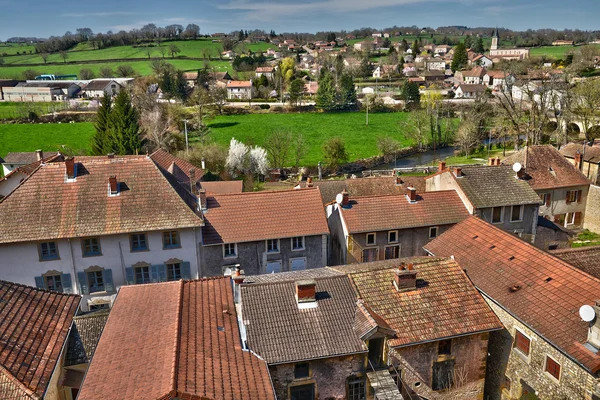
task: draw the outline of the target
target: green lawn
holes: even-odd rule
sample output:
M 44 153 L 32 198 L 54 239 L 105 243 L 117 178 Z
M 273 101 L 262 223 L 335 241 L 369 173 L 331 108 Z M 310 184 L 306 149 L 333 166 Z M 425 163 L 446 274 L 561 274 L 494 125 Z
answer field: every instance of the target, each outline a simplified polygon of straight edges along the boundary
M 78 74 L 82 68 L 90 68 L 97 76 L 101 68 L 108 66 L 114 70 L 120 65 L 129 65 L 135 70 L 138 75 L 148 75 L 152 73 L 151 65 L 149 61 L 136 61 L 134 62 L 109 62 L 86 64 L 51 65 L 47 66 L 41 65 L 33 67 L 13 66 L 4 66 L 0 67 L 0 79 L 13 79 L 11 78 L 22 79 L 22 72 L 29 69 L 35 71 L 39 74 L 48 74 L 63 75 Z M 196 70 L 201 68 L 205 65 L 203 61 L 185 60 L 167 60 L 178 69 L 187 70 Z M 211 61 L 209 65 L 219 71 L 223 71 L 232 70 L 230 63 L 226 61 Z
M 0 102 L 0 119 L 7 119 L 23 117 L 27 116 L 28 111 L 32 110 L 39 114 L 46 114 L 64 109 L 64 104 L 55 102 L 34 102 L 36 103 L 28 102 L 24 103 L 16 102 Z
M 354 160 L 377 155 L 376 140 L 378 136 L 390 136 L 397 140 L 404 146 L 408 146 L 413 143 L 403 135 L 399 128 L 399 122 L 406 119 L 407 113 L 386 113 L 369 115 L 369 126 L 365 126 L 365 113 L 347 113 L 333 114 L 303 113 L 301 114 L 254 114 L 234 116 L 218 116 L 209 125 L 211 132 L 210 137 L 219 144 L 228 145 L 229 141 L 233 137 L 247 144 L 263 146 L 266 138 L 273 130 L 282 129 L 288 129 L 297 134 L 302 134 L 307 142 L 308 153 L 301 162 L 306 165 L 316 165 L 319 161 L 323 161 L 322 145 L 328 139 L 334 137 L 341 137 L 345 144 L 350 160 Z
M 572 247 L 580 247 L 600 245 L 600 235 L 590 231 L 586 229 L 582 232 L 578 234 L 576 240 L 572 243 Z
M 4 43 L 0 43 L 0 56 L 7 55 L 13 55 L 18 53 L 22 54 L 25 53 L 29 53 L 30 51 L 35 52 L 35 46 L 27 44 Z
M 531 57 L 540 57 L 545 56 L 549 58 L 559 59 L 564 59 L 569 53 L 573 53 L 578 51 L 578 46 L 543 46 L 539 47 L 535 47 L 531 48 L 530 53 Z M 600 50 L 600 45 L 589 45 L 594 47 Z
M 45 151 L 56 151 L 64 145 L 78 152 L 81 150 L 88 151 L 91 146 L 91 139 L 94 133 L 94 128 L 92 123 L 74 123 L 72 124 L 0 124 L 0 157 L 5 156 L 9 152 L 34 151 L 37 149 L 41 149 Z

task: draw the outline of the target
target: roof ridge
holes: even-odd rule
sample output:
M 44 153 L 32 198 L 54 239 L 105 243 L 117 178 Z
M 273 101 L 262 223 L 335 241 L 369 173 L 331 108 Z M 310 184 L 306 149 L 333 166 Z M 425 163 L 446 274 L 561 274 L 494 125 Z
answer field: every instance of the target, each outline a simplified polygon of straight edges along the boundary
M 230 197 L 244 195 L 253 195 L 264 194 L 269 195 L 282 193 L 295 192 L 303 191 L 318 190 L 320 193 L 319 187 L 315 186 L 313 187 L 306 187 L 295 189 L 294 188 L 281 190 L 266 190 L 254 192 L 229 193 L 216 194 L 217 193 L 209 195 L 208 197 Z
M 567 248 L 552 250 L 548 251 L 549 254 L 558 254 L 574 252 L 581 252 L 593 250 L 600 249 L 600 245 L 593 245 L 591 246 L 584 246 L 573 248 Z
M 281 277 L 281 280 L 276 280 L 264 282 L 243 282 L 241 287 L 266 286 L 280 284 L 287 284 L 299 281 L 306 280 L 313 280 L 317 281 L 330 279 L 333 278 L 347 278 L 349 274 L 347 273 L 338 271 L 326 266 L 327 267 L 314 268 L 317 269 L 324 269 L 326 268 L 336 273 L 331 275 L 325 276 L 317 276 L 313 277 L 303 276 L 292 278 L 287 276 L 285 277 Z

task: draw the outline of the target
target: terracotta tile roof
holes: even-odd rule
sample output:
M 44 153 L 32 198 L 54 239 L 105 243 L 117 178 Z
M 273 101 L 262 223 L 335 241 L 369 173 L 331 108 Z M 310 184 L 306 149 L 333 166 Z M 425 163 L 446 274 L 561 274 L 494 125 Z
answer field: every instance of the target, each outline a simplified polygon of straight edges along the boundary
M 65 182 L 65 162 L 45 164 L 19 187 L 0 202 L 0 225 L 4 226 L 0 234 L 0 243 L 42 240 L 168 229 L 177 229 L 202 226 L 202 219 L 186 204 L 151 160 L 144 156 L 120 156 L 113 159 L 105 157 L 76 157 L 77 175 L 75 182 Z M 110 197 L 108 193 L 108 181 L 110 176 L 116 176 L 120 186 L 119 195 Z
M 495 70 L 488 70 L 487 73 L 489 76 L 494 78 L 495 79 L 505 79 L 506 75 L 506 73 L 505 71 Z
M 321 201 L 320 190 L 316 189 L 303 189 L 214 195 L 207 198 L 208 209 L 204 215 L 206 224 L 203 230 L 204 244 L 234 243 L 300 236 L 325 235 L 329 233 L 325 212 Z
M 331 268 L 326 267 L 324 268 L 315 268 L 303 270 L 282 272 L 279 273 L 265 274 L 246 276 L 244 283 L 279 283 L 287 281 L 294 281 L 310 279 L 323 278 L 334 276 L 339 276 L 344 274 Z
M 512 165 L 518 162 L 525 166 L 526 177 L 525 179 L 534 190 L 589 185 L 589 182 L 582 173 L 575 168 L 560 152 L 550 145 L 541 145 L 537 146 L 528 146 L 503 160 L 501 164 Z M 525 156 L 527 150 L 527 160 L 525 163 Z
M 549 251 L 549 253 L 593 276 L 600 279 L 600 246 L 584 246 L 586 247 L 574 248 L 569 248 Z
M 563 156 L 573 159 L 578 152 L 583 155 L 583 145 L 575 143 L 569 143 L 561 147 L 560 152 Z M 600 146 L 596 145 L 592 146 L 586 145 L 585 148 L 585 155 L 584 160 L 588 162 L 599 164 L 600 162 Z
M 525 181 L 517 179 L 514 171 L 508 166 L 464 166 L 462 169 L 462 177 L 457 179 L 453 169 L 445 173 L 452 174 L 453 177 L 475 208 L 484 208 L 500 206 L 527 204 L 540 204 L 541 202 L 539 197 L 529 186 Z
M 354 330 L 354 322 L 357 298 L 349 278 L 345 275 L 322 278 L 316 278 L 317 308 L 299 309 L 297 304 L 295 282 L 287 279 L 281 282 L 261 284 L 244 284 L 241 288 L 242 316 L 246 330 L 248 346 L 270 364 L 286 363 L 325 357 L 330 357 L 367 352 L 367 349 Z
M 172 399 L 177 398 L 226 400 L 241 399 L 275 399 L 266 363 L 249 351 L 242 350 L 237 321 L 230 278 L 214 278 L 195 281 L 185 281 L 129 286 L 121 288 L 95 353 L 79 395 L 78 400 L 115 400 L 125 398 L 135 400 Z
M 476 77 L 483 78 L 483 77 L 487 72 L 486 68 L 484 67 L 479 67 L 479 66 L 467 71 L 463 71 L 462 74 L 463 77 Z
M 274 67 L 270 66 L 265 66 L 267 67 L 257 67 L 255 71 L 255 72 L 262 73 L 266 72 L 267 73 L 271 73 L 274 71 Z
M 196 166 L 161 149 L 159 149 L 150 155 L 150 157 L 158 167 L 170 173 L 176 177 L 179 182 L 189 187 L 190 183 L 190 169 L 195 169 L 195 178 L 196 182 L 199 182 L 205 174 L 204 170 Z
M 227 83 L 227 88 L 251 88 L 252 86 L 252 82 L 250 81 L 231 81 Z
M 398 292 L 394 286 L 394 271 L 402 260 L 391 260 L 360 264 L 347 268 L 343 266 L 334 269 L 349 273 L 359 295 L 366 305 L 396 332 L 396 337 L 388 339 L 390 346 L 395 347 L 479 332 L 500 329 L 501 323 L 457 263 L 451 259 L 429 258 L 404 259 L 413 263 L 417 276 L 417 289 L 405 292 Z
M 403 229 L 417 227 L 453 224 L 461 221 L 467 217 L 469 213 L 455 190 L 444 191 L 417 193 L 416 203 L 410 203 L 406 195 L 394 195 L 350 198 L 350 208 L 340 207 L 340 212 L 350 233 L 368 232 L 395 229 Z
M 64 157 L 59 153 L 55 153 L 55 154 L 45 157 L 41 160 L 15 168 L 0 180 L 5 180 L 10 179 L 10 177 L 17 174 L 17 173 L 21 173 L 29 176 L 37 171 L 43 162 L 44 163 L 57 162 L 64 161 Z
M 36 152 L 9 152 L 4 158 L 4 163 L 11 164 L 29 164 L 34 163 L 38 161 Z M 44 159 L 58 154 L 57 152 L 45 152 L 42 156 Z
M 73 319 L 80 301 L 80 296 L 46 291 L 4 281 L 0 281 L 0 395 L 3 400 L 42 398 L 57 365 Z
M 74 317 L 74 325 L 71 331 L 67 345 L 64 364 L 67 366 L 88 363 L 92 358 L 109 314 L 109 310 L 101 310 L 83 315 Z
M 583 347 L 587 339 L 588 325 L 579 318 L 578 309 L 585 304 L 592 305 L 600 292 L 600 280 L 589 275 L 553 256 L 486 222 L 475 217 L 470 217 L 461 223 L 456 225 L 425 246 L 426 250 L 437 256 L 453 256 L 480 290 L 521 321 L 593 373 L 600 371 L 600 354 L 595 354 Z
M 238 193 L 242 193 L 243 189 L 243 180 L 233 180 L 231 181 L 205 181 L 200 183 L 201 188 L 206 190 L 207 194 L 221 194 Z

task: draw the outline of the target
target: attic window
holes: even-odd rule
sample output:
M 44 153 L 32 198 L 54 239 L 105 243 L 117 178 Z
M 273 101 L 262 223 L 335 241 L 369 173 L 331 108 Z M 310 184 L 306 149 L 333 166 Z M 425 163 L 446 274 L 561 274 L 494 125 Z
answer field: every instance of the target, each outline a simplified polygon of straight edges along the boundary
M 515 259 L 515 256 L 512 256 L 507 259 L 511 261 Z
M 553 278 L 551 277 L 549 277 L 545 279 L 545 282 L 549 282 L 553 280 Z
M 493 249 L 497 246 L 493 245 L 492 245 L 488 248 Z

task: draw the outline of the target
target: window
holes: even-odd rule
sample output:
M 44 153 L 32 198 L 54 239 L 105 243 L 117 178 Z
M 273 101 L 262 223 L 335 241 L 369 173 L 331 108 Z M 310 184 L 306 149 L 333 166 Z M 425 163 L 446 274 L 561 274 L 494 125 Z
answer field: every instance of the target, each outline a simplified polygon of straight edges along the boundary
M 56 242 L 44 242 L 39 244 L 40 248 L 39 246 L 40 256 L 40 260 L 42 261 L 53 260 L 59 259 L 58 251 Z
M 388 243 L 397 243 L 398 241 L 398 231 L 389 231 L 388 234 Z
M 431 388 L 434 390 L 442 390 L 451 388 L 453 384 L 454 368 L 455 360 L 451 359 L 449 360 L 441 361 L 433 363 L 432 372 L 432 384 Z
M 570 190 L 572 191 L 567 191 L 566 196 L 566 202 L 568 203 L 577 202 L 578 200 L 578 191 L 574 190 Z
M 310 374 L 309 365 L 308 361 L 304 363 L 299 363 L 295 364 L 294 369 L 294 375 L 295 379 L 308 378 Z
M 296 250 L 294 251 L 300 250 L 304 250 L 304 237 L 302 236 L 298 236 L 300 237 L 294 237 L 291 239 L 292 243 L 292 250 Z
M 272 261 L 267 263 L 266 269 L 266 273 L 274 273 L 281 272 L 281 264 L 282 264 L 280 260 L 276 260 L 278 261 Z
M 515 339 L 513 347 L 515 348 L 523 354 L 527 356 L 529 355 L 531 342 L 529 338 L 519 330 L 515 330 Z
M 173 281 L 182 279 L 181 268 L 181 264 L 179 263 L 168 263 L 170 264 L 166 264 L 167 276 L 167 280 L 169 281 Z
M 173 248 L 177 248 L 181 247 L 180 244 L 179 240 L 178 233 L 177 231 L 166 231 L 168 232 L 163 232 L 163 248 L 166 249 Z
M 567 213 L 566 215 L 566 219 L 567 225 L 575 224 L 575 219 L 576 215 L 574 214 L 577 214 L 573 212 L 571 213 Z
M 366 236 L 366 244 L 369 245 L 375 245 L 376 241 L 376 234 L 374 233 L 368 233 Z
M 364 249 L 362 253 L 362 262 L 366 262 L 375 261 L 377 260 L 378 249 L 376 248 L 372 248 L 370 249 Z
M 396 245 L 397 246 L 386 246 L 385 249 L 385 258 L 386 260 L 399 258 L 399 254 L 400 246 Z
M 543 206 L 550 207 L 551 199 L 551 194 L 549 193 L 543 193 L 539 195 L 543 203 L 542 207 Z
M 139 251 L 144 251 L 148 250 L 148 248 L 146 234 L 142 233 L 138 234 L 133 234 L 130 236 L 131 244 L 131 250 L 132 252 Z
M 365 379 L 363 378 L 350 377 L 348 380 L 348 393 L 347 400 L 362 400 L 366 399 L 365 383 Z
M 314 384 L 305 384 L 307 385 L 290 386 L 290 400 L 314 400 L 315 398 Z
M 438 227 L 430 227 L 429 230 L 429 239 L 437 237 L 438 233 Z
M 227 243 L 223 245 L 223 257 L 226 258 L 236 258 L 237 256 L 237 244 L 233 243 Z
M 306 258 L 293 258 L 295 259 L 290 259 L 290 270 L 293 271 L 302 270 L 306 269 Z
M 441 355 L 451 355 L 451 339 L 446 339 L 448 340 L 442 340 L 438 342 L 438 354 Z
M 45 281 L 45 285 L 47 289 L 52 291 L 63 292 L 63 286 L 62 282 L 61 275 L 48 275 L 44 277 Z
M 84 257 L 101 255 L 100 244 L 100 242 L 98 238 L 86 238 L 82 240 L 82 245 L 83 247 L 82 254 Z
M 494 207 L 492 210 L 492 223 L 501 223 L 503 219 L 503 207 Z
M 549 374 L 554 378 L 558 380 L 560 379 L 561 365 L 549 356 L 546 356 L 546 360 L 545 371 Z
M 523 217 L 523 205 L 517 206 L 512 205 L 511 210 L 511 216 L 510 221 L 513 222 L 522 221 Z
M 279 239 L 270 239 L 268 240 L 267 241 L 267 253 L 279 253 Z
M 91 271 L 87 272 L 87 279 L 89 287 L 89 293 L 99 292 L 100 291 L 104 291 L 105 289 L 104 281 L 103 277 L 103 273 L 100 269 L 96 271 Z
M 134 268 L 135 278 L 135 283 L 138 284 L 149 283 L 150 281 L 150 268 L 149 266 L 146 266 L 142 267 L 138 267 Z

